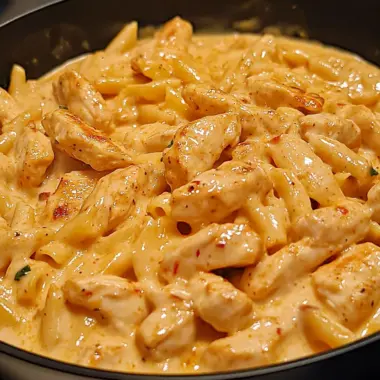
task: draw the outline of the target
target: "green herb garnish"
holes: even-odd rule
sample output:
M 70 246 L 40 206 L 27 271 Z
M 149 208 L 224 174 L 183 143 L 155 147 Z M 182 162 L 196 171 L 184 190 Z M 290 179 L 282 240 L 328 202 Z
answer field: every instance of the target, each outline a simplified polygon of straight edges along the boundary
M 19 270 L 15 275 L 14 280 L 16 281 L 20 281 L 21 278 L 31 271 L 31 269 L 29 265 L 26 265 L 26 266 Z
M 167 147 L 168 148 L 172 147 L 174 142 L 172 139 L 171 141 Z
M 379 174 L 377 170 L 373 167 L 371 167 L 370 170 L 370 175 L 373 176 L 377 176 Z
M 67 107 L 63 105 L 59 105 L 59 109 L 68 110 L 68 107 Z

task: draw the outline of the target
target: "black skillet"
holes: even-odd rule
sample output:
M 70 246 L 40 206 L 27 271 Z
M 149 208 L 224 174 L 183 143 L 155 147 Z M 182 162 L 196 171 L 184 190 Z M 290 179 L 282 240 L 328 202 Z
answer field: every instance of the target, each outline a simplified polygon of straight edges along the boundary
M 18 63 L 26 68 L 28 78 L 36 78 L 66 60 L 90 50 L 102 49 L 127 21 L 137 19 L 141 25 L 160 24 L 175 15 L 180 15 L 192 21 L 197 29 L 233 30 L 234 21 L 258 17 L 260 21 L 260 28 L 276 25 L 289 34 L 297 37 L 306 35 L 311 38 L 349 50 L 380 66 L 380 0 L 363 0 L 352 2 L 345 0 L 241 0 L 190 0 L 143 0 L 139 1 L 117 0 L 70 0 L 66 1 L 49 1 L 51 5 L 0 26 L 0 86 L 7 87 L 11 64 Z M 244 379 L 271 380 L 380 379 L 380 333 L 339 349 L 288 363 L 250 370 L 196 376 L 198 380 L 221 380 Z M 88 379 L 160 380 L 168 376 L 133 375 L 85 368 L 56 361 L 32 354 L 0 342 L 0 380 L 65 380 Z M 186 376 L 170 376 L 174 380 L 182 379 Z

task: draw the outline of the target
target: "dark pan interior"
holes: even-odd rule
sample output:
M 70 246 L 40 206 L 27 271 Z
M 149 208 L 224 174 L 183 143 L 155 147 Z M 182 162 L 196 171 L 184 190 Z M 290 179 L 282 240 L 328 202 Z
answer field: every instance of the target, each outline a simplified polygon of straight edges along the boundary
M 361 0 L 360 4 L 343 0 L 321 0 L 317 1 L 303 0 L 190 0 L 160 0 L 129 1 L 125 0 L 72 0 L 64 2 L 29 15 L 10 24 L 0 30 L 0 85 L 6 86 L 11 65 L 16 62 L 26 67 L 28 78 L 35 78 L 66 60 L 84 52 L 103 48 L 127 20 L 137 19 L 141 25 L 160 24 L 172 16 L 180 15 L 191 20 L 198 29 L 212 28 L 222 30 L 232 30 L 233 21 L 259 16 L 261 27 L 276 25 L 295 25 L 293 34 L 297 36 L 299 27 L 305 30 L 310 38 L 315 39 L 356 52 L 374 63 L 380 64 L 380 48 L 379 44 L 380 26 L 378 20 L 380 0 Z
M 349 2 L 345 0 L 270 0 L 224 0 L 159 0 L 130 1 L 124 0 L 68 0 L 43 9 L 0 27 L 0 86 L 7 87 L 10 68 L 14 62 L 26 67 L 28 78 L 36 78 L 68 59 L 83 53 L 103 48 L 128 20 L 138 19 L 140 25 L 159 24 L 173 16 L 180 15 L 192 21 L 197 29 L 233 30 L 233 22 L 255 16 L 259 17 L 262 28 L 275 25 L 282 26 L 297 26 L 291 34 L 298 36 L 300 28 L 311 38 L 355 52 L 374 63 L 380 66 L 380 25 L 378 18 L 380 11 L 380 0 L 362 0 L 358 2 Z M 377 362 L 380 350 L 380 334 L 370 338 L 322 355 L 282 365 L 262 369 L 199 377 L 205 380 L 217 380 L 237 378 L 250 378 L 270 380 L 327 379 L 337 379 L 380 378 L 380 367 Z M 24 379 L 30 379 L 27 372 L 33 368 L 41 371 L 52 380 L 59 371 L 63 375 L 62 379 L 77 379 L 76 375 L 87 376 L 93 378 L 142 380 L 163 379 L 163 376 L 147 376 L 129 375 L 93 370 L 65 364 L 33 355 L 0 342 L 0 379 L 3 374 L 2 363 L 23 367 Z M 52 372 L 47 371 L 44 367 L 50 368 Z M 178 376 L 172 379 L 182 379 Z

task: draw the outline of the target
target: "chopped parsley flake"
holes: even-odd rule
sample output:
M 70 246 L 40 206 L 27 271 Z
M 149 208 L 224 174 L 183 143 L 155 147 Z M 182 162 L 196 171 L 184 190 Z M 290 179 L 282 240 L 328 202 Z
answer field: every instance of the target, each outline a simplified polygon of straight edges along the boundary
M 16 281 L 20 281 L 21 278 L 31 271 L 31 269 L 29 265 L 27 265 L 24 267 L 15 274 L 14 280 Z
M 170 144 L 169 142 L 168 148 L 172 147 L 173 146 L 173 142 L 175 141 L 171 140 Z
M 377 170 L 373 167 L 371 167 L 370 170 L 370 175 L 373 176 L 377 176 L 379 174 Z
M 68 110 L 68 107 L 67 107 L 63 105 L 59 105 L 59 109 Z

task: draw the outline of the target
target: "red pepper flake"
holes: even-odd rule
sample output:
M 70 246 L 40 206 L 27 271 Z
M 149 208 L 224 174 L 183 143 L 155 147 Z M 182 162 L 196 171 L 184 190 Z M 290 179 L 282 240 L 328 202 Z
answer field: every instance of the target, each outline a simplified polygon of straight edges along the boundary
M 63 217 L 68 216 L 69 212 L 68 206 L 65 203 L 64 205 L 58 206 L 58 207 L 54 209 L 53 215 L 53 219 L 55 220 L 60 218 Z
M 39 194 L 39 199 L 40 201 L 44 201 L 48 199 L 50 197 L 51 193 L 49 192 L 43 192 Z
M 104 136 L 98 135 L 89 134 L 88 137 L 93 140 L 100 142 L 105 142 L 109 139 L 108 138 Z
M 176 275 L 178 273 L 179 263 L 177 260 L 174 264 L 173 270 L 173 274 Z
M 135 288 L 134 291 L 135 293 L 139 294 L 143 294 L 143 290 L 139 288 Z
M 336 208 L 338 212 L 339 212 L 343 215 L 347 215 L 349 211 L 344 207 L 339 206 Z
M 217 243 L 216 246 L 216 247 L 220 248 L 224 248 L 226 246 L 226 242 L 225 241 L 221 241 Z
M 274 144 L 275 144 L 279 143 L 281 136 L 282 135 L 277 135 L 279 136 L 276 136 L 269 141 Z
M 85 291 L 84 294 L 85 296 L 89 297 L 93 295 L 93 292 L 89 291 Z
M 199 248 L 196 252 L 196 257 L 199 257 L 200 256 L 200 252 Z
M 282 334 L 282 329 L 281 328 L 277 328 L 276 331 L 277 335 L 281 336 Z

